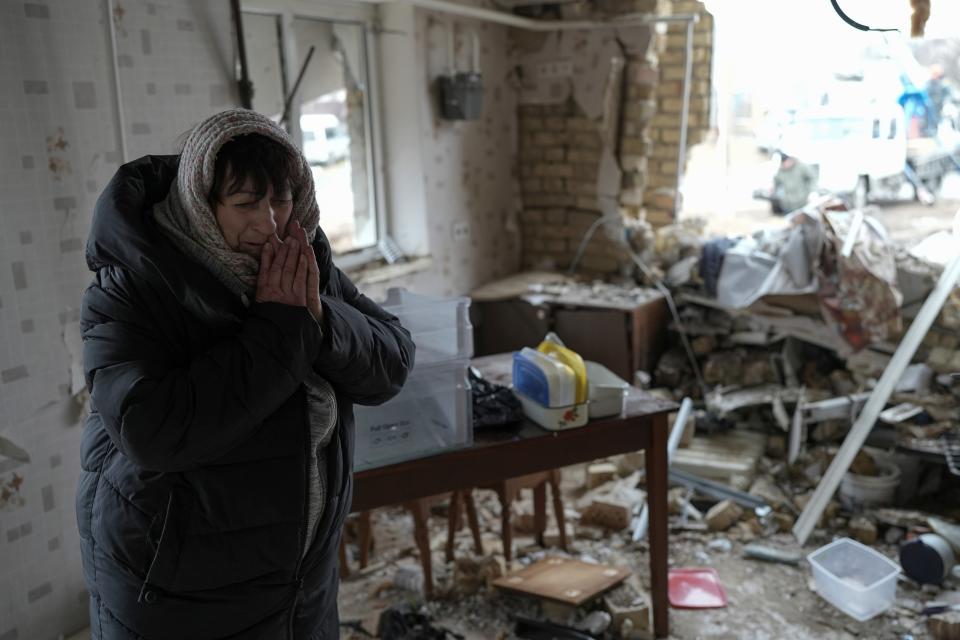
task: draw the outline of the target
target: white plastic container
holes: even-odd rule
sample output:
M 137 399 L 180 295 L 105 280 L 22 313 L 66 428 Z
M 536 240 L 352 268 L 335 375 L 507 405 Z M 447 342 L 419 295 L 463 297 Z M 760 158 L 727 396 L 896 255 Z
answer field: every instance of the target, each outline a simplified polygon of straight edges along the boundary
M 567 365 L 533 349 L 524 347 L 514 358 L 513 376 L 513 386 L 530 399 L 535 400 L 544 406 L 553 408 L 570 406 L 576 403 L 576 380 L 573 370 Z
M 433 364 L 418 364 L 410 374 L 402 391 L 394 398 L 382 405 L 374 407 L 355 406 L 356 438 L 354 464 L 356 471 L 427 456 L 470 445 L 473 439 L 472 420 L 472 397 L 467 373 L 469 359 Z
M 564 407 L 546 407 L 531 399 L 515 389 L 514 393 L 521 403 L 526 416 L 545 429 L 556 431 L 584 426 L 588 420 L 588 403 L 576 404 Z
M 891 462 L 877 459 L 877 466 L 880 475 L 875 477 L 855 474 L 848 471 L 843 477 L 839 492 L 841 502 L 845 508 L 852 510 L 860 510 L 867 507 L 884 506 L 891 506 L 894 502 L 897 488 L 901 480 L 901 472 L 898 466 Z
M 468 358 L 473 356 L 473 331 L 469 316 L 470 299 L 466 297 L 444 298 L 414 294 L 402 288 L 390 288 L 387 293 L 386 301 L 381 305 L 385 310 L 399 318 L 403 327 L 409 331 L 416 346 L 416 365 Z
M 585 361 L 589 392 L 589 419 L 621 415 L 624 411 L 629 384 L 601 364 L 590 361 Z
M 896 597 L 896 588 L 900 567 L 890 559 L 874 550 L 849 538 L 842 538 L 820 548 L 807 556 L 812 569 L 817 592 L 836 608 L 859 621 L 865 621 L 890 608 Z

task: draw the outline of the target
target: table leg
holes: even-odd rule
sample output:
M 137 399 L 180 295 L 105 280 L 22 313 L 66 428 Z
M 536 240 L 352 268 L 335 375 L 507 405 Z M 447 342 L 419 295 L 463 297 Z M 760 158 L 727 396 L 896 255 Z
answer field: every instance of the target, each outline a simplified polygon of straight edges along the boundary
M 512 536 L 511 513 L 511 506 L 512 498 L 508 494 L 506 483 L 503 483 L 497 490 L 501 506 L 501 533 L 503 552 L 507 565 L 508 571 L 512 558 Z
M 478 555 L 483 555 L 483 547 L 476 507 L 472 493 L 472 489 L 467 489 L 462 492 L 462 496 L 465 504 L 469 526 L 474 540 L 475 550 Z
M 448 535 L 446 547 L 446 560 L 448 563 L 454 561 L 454 550 L 456 534 L 460 527 L 459 517 L 460 505 L 460 491 L 454 491 L 451 495 L 448 512 Z
M 646 466 L 647 499 L 649 510 L 649 544 L 651 579 L 651 597 L 653 608 L 654 630 L 656 638 L 669 636 L 668 599 L 667 587 L 668 579 L 668 515 L 667 506 L 668 472 L 667 444 L 668 424 L 666 414 L 654 418 L 650 433 L 650 443 L 645 453 Z
M 546 480 L 533 488 L 534 516 L 534 523 L 535 539 L 540 546 L 544 546 L 544 533 L 546 529 L 547 520 L 546 515 Z
M 418 548 L 424 576 L 424 586 L 425 596 L 429 599 L 433 594 L 432 567 L 428 521 L 429 515 L 429 508 L 425 500 L 419 499 L 406 504 L 413 517 L 414 525 L 414 536 Z
M 560 492 L 560 470 L 556 469 L 551 471 L 549 483 L 551 491 L 554 513 L 559 532 L 560 547 L 565 551 L 568 551 L 565 527 L 565 518 L 563 502 Z
M 368 564 L 370 548 L 372 543 L 372 536 L 371 511 L 363 511 L 360 515 L 358 540 L 359 550 L 359 564 L 361 569 L 366 568 Z
M 350 572 L 346 551 L 346 536 L 342 534 L 341 540 L 339 546 L 338 556 L 339 568 L 339 574 L 341 579 L 349 578 Z

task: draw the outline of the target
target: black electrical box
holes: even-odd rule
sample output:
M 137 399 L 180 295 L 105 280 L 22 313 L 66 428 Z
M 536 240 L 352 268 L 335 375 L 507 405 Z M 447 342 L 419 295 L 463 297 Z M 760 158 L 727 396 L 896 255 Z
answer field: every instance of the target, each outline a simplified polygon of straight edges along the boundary
M 441 114 L 444 119 L 455 120 L 471 120 L 478 119 L 482 113 L 483 91 L 482 75 L 477 72 L 459 72 L 452 75 L 444 75 L 439 78 L 439 88 L 441 107 Z

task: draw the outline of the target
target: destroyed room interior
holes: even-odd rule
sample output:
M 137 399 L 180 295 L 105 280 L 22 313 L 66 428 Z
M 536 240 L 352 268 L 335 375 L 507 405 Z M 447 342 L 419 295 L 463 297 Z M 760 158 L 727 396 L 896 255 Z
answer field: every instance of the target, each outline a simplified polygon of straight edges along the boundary
M 960 640 L 960 2 L 948 0 L 0 0 L 0 640 L 612 640 L 617 639 Z

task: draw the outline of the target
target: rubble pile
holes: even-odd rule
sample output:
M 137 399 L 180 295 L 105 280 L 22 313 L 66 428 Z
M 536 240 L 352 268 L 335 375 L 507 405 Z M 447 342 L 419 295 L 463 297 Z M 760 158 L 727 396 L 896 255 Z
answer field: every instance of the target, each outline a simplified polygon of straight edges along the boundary
M 753 637 L 955 638 L 960 632 L 960 531 L 960 489 L 944 442 L 960 442 L 960 384 L 950 374 L 960 371 L 960 288 L 950 297 L 826 507 L 806 545 L 800 545 L 792 531 L 892 358 L 902 336 L 943 270 L 943 261 L 927 259 L 922 251 L 892 245 L 870 217 L 829 206 L 795 217 L 788 228 L 744 238 L 706 239 L 697 220 L 628 234 L 645 282 L 667 285 L 678 310 L 669 327 L 673 339 L 653 370 L 637 372 L 633 382 L 659 397 L 695 399 L 697 410 L 687 425 L 670 467 L 670 567 L 714 568 L 730 596 L 727 610 L 671 611 L 673 637 L 739 636 L 748 627 Z M 448 530 L 443 516 L 430 520 L 435 598 L 426 601 L 409 520 L 402 510 L 381 510 L 374 564 L 342 583 L 341 614 L 376 634 L 376 614 L 395 602 L 414 602 L 422 614 L 466 638 L 519 638 L 524 621 L 543 621 L 603 638 L 650 638 L 651 632 L 647 544 L 633 535 L 645 497 L 644 455 L 633 453 L 562 470 L 567 546 L 563 551 L 553 518 L 539 543 L 534 530 L 532 497 L 525 492 L 512 506 L 514 560 L 504 560 L 499 502 L 491 491 L 474 490 L 485 555 L 476 555 L 469 531 L 455 533 L 453 561 L 443 556 Z M 818 596 L 809 555 L 843 537 L 870 548 L 902 569 L 894 601 L 883 612 L 861 622 Z M 557 555 L 631 570 L 627 581 L 577 608 L 501 592 L 493 581 L 540 561 Z M 589 289 L 611 298 L 641 296 L 637 287 L 595 282 Z M 551 296 L 559 286 L 569 296 L 574 284 L 531 286 L 530 295 Z

